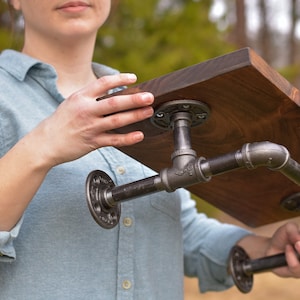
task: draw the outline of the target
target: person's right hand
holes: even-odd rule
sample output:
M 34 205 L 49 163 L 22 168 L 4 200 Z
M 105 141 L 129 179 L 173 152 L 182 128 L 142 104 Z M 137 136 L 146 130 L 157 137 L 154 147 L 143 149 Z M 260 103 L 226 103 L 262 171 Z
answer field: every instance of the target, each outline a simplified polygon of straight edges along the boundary
M 116 87 L 133 84 L 136 80 L 136 76 L 132 74 L 116 74 L 102 77 L 93 83 L 67 98 L 63 102 L 53 114 L 42 122 L 31 134 L 38 136 L 36 147 L 39 147 L 39 151 L 47 161 L 48 166 L 52 167 L 61 163 L 74 160 L 94 150 L 104 146 L 116 146 L 118 147 L 131 145 L 141 141 L 144 137 L 142 132 L 138 131 L 125 134 L 119 134 L 110 132 L 110 131 L 148 118 L 152 116 L 153 112 L 151 105 L 155 99 L 151 93 L 140 93 L 129 95 L 121 95 L 109 97 L 97 102 L 96 99 L 106 94 L 110 90 Z

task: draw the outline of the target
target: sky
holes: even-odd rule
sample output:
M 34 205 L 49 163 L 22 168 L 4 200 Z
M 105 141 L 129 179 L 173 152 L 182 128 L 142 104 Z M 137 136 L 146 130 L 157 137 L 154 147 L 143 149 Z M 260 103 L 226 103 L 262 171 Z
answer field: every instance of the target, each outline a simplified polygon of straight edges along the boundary
M 272 0 L 268 0 L 267 3 L 269 7 L 268 12 L 268 19 L 273 28 L 280 32 L 284 33 L 288 32 L 291 24 L 289 19 L 288 15 L 290 8 L 290 2 L 285 0 L 284 1 Z M 250 31 L 254 31 L 258 30 L 259 26 L 259 17 L 257 7 L 257 0 L 245 0 L 247 8 L 248 18 L 248 27 Z M 212 9 L 211 15 L 212 19 L 217 20 L 223 14 L 225 9 L 224 0 L 214 0 L 214 5 Z M 300 37 L 300 26 L 298 26 L 296 35 Z

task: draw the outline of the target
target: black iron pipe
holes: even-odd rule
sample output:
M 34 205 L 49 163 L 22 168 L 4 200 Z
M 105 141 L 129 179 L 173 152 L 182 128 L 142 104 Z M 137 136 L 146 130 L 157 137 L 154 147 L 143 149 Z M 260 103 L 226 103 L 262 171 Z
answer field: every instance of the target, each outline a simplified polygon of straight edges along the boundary
M 262 272 L 285 266 L 287 266 L 287 263 L 284 252 L 276 255 L 264 257 L 262 258 L 245 261 L 242 267 L 244 272 L 247 274 L 252 274 Z
M 242 168 L 238 162 L 236 157 L 237 151 L 226 154 L 213 158 L 201 161 L 200 163 L 201 163 L 199 167 L 202 171 L 207 177 L 212 176 L 220 175 L 222 174 L 233 170 Z
M 113 204 L 117 202 L 127 201 L 136 197 L 164 190 L 170 192 L 182 187 L 187 187 L 197 183 L 209 181 L 211 177 L 232 171 L 236 169 L 244 168 L 253 169 L 264 166 L 269 168 L 270 170 L 279 171 L 300 186 L 300 165 L 295 161 L 290 158 L 289 153 L 283 146 L 268 142 L 261 142 L 259 143 L 247 144 L 240 150 L 209 159 L 199 158 L 195 158 L 192 152 L 189 152 L 190 149 L 186 149 L 187 153 L 179 153 L 175 159 L 184 161 L 184 165 L 178 162 L 173 167 L 164 169 L 158 175 L 123 185 L 110 188 L 105 191 L 106 202 Z
M 165 189 L 161 182 L 160 175 L 154 176 L 120 186 L 116 186 L 110 189 L 108 189 L 106 193 L 107 197 L 107 201 L 113 204 L 124 201 L 141 196 L 154 193 Z

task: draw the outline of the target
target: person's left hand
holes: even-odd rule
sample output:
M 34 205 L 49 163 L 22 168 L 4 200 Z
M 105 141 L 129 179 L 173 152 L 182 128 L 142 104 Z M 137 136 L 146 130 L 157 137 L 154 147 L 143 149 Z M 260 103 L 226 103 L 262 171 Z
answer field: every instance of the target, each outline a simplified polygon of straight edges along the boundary
M 241 239 L 237 244 L 244 249 L 247 253 L 251 259 L 256 259 L 274 255 L 282 253 L 285 253 L 286 259 L 288 266 L 277 268 L 272 270 L 275 274 L 281 277 L 291 277 L 300 278 L 300 229 L 298 224 L 290 222 L 282 226 L 277 229 L 273 236 L 268 238 L 258 235 L 248 235 Z
M 289 266 L 278 268 L 272 271 L 279 276 L 284 277 L 291 277 L 300 278 L 300 233 L 299 226 L 295 223 L 287 223 L 278 229 L 270 239 L 269 246 L 267 249 L 266 254 L 267 256 L 285 252 L 286 260 Z

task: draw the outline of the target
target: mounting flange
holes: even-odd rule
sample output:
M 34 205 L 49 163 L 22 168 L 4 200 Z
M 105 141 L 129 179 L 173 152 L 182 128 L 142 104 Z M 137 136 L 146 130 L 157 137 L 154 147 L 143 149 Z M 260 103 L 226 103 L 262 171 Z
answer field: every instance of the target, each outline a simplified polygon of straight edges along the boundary
M 160 128 L 167 130 L 171 130 L 173 125 L 172 118 L 176 113 L 187 112 L 190 114 L 191 122 L 191 127 L 199 125 L 206 121 L 209 117 L 210 111 L 209 107 L 204 103 L 200 101 L 194 100 L 190 100 L 186 99 L 184 100 L 176 100 L 167 102 L 158 107 L 155 111 L 153 116 L 151 120 L 154 125 Z
M 106 199 L 106 190 L 115 186 L 113 180 L 104 172 L 97 170 L 90 172 L 87 178 L 86 183 L 86 187 L 87 201 L 89 209 L 95 221 L 103 228 L 110 229 L 116 226 L 119 222 L 120 217 L 121 213 L 121 207 L 120 203 L 109 203 Z
M 291 212 L 299 212 L 300 210 L 300 193 L 298 192 L 291 195 L 286 198 L 283 199 L 280 204 L 282 208 Z
M 236 246 L 232 248 L 230 256 L 229 266 L 229 270 L 232 277 L 236 286 L 242 293 L 246 293 L 250 292 L 253 286 L 253 273 L 249 273 L 245 271 L 244 265 L 248 262 L 250 261 L 250 257 L 248 255 L 244 250 L 244 249 L 238 246 Z

